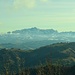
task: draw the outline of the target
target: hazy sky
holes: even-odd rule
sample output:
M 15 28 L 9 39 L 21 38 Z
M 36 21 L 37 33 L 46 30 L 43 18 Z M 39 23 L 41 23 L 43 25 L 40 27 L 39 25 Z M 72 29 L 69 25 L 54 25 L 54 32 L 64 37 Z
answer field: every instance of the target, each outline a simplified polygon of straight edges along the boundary
M 34 27 L 42 28 L 47 29 L 47 28 L 50 29 L 54 29 L 60 31 L 75 31 L 75 0 L 0 0 L 0 33 L 4 33 L 5 32 L 14 30 L 18 29 Z

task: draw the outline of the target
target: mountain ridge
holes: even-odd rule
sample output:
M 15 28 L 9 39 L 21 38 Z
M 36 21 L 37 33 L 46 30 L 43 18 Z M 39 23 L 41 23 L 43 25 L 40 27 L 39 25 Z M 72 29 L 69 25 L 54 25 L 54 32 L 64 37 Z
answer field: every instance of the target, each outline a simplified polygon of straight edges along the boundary
M 8 32 L 7 34 L 0 35 L 0 49 L 1 47 L 6 48 L 14 48 L 27 49 L 27 50 L 33 48 L 31 49 L 35 49 L 39 47 L 54 43 L 61 42 L 75 42 L 75 32 L 58 32 L 57 30 L 49 29 L 41 29 L 35 27 L 31 28 L 18 30 L 12 32 Z
M 75 42 L 69 42 L 71 43 L 67 42 L 61 43 L 63 42 L 59 43 L 57 43 L 41 47 L 34 50 L 27 50 L 27 51 L 19 49 L 11 48 L 13 49 L 5 49 L 7 48 L 3 49 L 0 49 L 0 65 L 1 63 L 0 67 L 0 71 L 4 72 L 3 71 L 5 66 L 5 64 L 7 68 L 9 64 L 10 66 L 9 65 L 10 69 L 14 71 L 15 70 L 17 70 L 19 65 L 24 65 L 25 68 L 29 67 L 34 68 L 32 67 L 39 66 L 40 65 L 40 61 L 43 65 L 45 65 L 47 60 L 51 62 L 53 63 L 51 64 L 57 64 L 57 62 L 58 62 L 65 65 L 66 66 L 71 66 L 75 65 Z

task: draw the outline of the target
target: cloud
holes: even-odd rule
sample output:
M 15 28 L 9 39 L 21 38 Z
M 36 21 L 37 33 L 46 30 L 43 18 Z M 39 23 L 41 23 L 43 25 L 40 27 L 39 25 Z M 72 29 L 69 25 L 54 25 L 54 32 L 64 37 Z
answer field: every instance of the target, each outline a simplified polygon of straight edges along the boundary
M 22 7 L 26 8 L 24 7 L 28 8 L 32 8 L 36 7 L 38 1 L 39 2 L 48 2 L 48 0 L 37 0 L 39 1 L 35 0 L 14 0 L 14 3 L 13 1 L 14 8 L 24 8 Z
M 17 8 L 26 7 L 27 8 L 31 8 L 35 7 L 36 3 L 36 0 L 14 0 L 14 7 Z
M 39 0 L 42 2 L 48 2 L 48 0 Z

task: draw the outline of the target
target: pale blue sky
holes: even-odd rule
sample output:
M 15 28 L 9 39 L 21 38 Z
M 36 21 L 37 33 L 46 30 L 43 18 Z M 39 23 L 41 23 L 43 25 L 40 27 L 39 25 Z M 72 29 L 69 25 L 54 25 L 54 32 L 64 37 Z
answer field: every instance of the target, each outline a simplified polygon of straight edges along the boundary
M 8 31 L 12 31 L 18 29 L 30 28 L 31 27 L 36 27 L 44 29 L 54 29 L 60 31 L 75 31 L 75 0 L 0 0 L 0 33 L 3 33 Z

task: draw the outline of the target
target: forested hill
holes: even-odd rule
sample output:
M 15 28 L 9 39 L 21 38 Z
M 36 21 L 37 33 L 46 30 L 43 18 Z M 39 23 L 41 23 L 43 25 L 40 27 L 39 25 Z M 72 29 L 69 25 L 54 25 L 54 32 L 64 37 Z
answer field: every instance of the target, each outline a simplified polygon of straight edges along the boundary
M 4 64 L 9 63 L 11 65 L 15 65 L 16 67 L 17 62 L 22 63 L 24 63 L 20 61 L 24 61 L 25 66 L 28 67 L 32 67 L 38 65 L 41 61 L 41 63 L 45 64 L 45 62 L 47 59 L 53 62 L 54 63 L 56 63 L 57 59 L 58 60 L 64 63 L 65 64 L 70 65 L 74 65 L 75 63 L 75 42 L 71 42 L 73 43 L 58 43 L 50 45 L 48 45 L 43 47 L 37 48 L 39 49 L 25 51 L 23 50 L 17 49 L 11 48 L 13 49 L 1 49 L 0 52 L 0 64 L 3 64 L 1 65 L 0 66 L 1 68 Z

